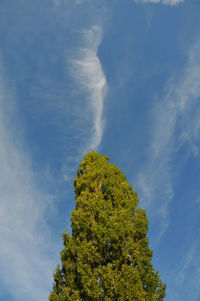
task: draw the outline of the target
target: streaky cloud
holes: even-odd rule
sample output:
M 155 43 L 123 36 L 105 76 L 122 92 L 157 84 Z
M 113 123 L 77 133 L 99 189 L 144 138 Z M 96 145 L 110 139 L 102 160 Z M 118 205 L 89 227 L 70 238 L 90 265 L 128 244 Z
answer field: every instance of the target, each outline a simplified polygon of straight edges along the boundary
M 90 29 L 81 32 L 84 43 L 84 46 L 80 48 L 77 54 L 77 57 L 72 60 L 72 70 L 74 78 L 78 82 L 80 90 L 87 94 L 88 102 L 90 109 L 87 114 L 90 114 L 90 110 L 92 111 L 92 115 L 88 118 L 93 120 L 93 128 L 92 135 L 90 140 L 86 146 L 86 151 L 93 149 L 97 149 L 101 143 L 103 132 L 103 112 L 105 95 L 107 87 L 107 83 L 98 55 L 98 49 L 102 39 L 102 31 L 100 26 L 94 25 Z
M 137 3 L 152 3 L 156 4 L 160 3 L 161 4 L 175 6 L 179 4 L 184 2 L 184 0 L 133 0 Z
M 55 267 L 55 263 L 48 250 L 54 250 L 54 246 L 50 238 L 50 234 L 44 218 L 46 210 L 50 204 L 52 198 L 39 187 L 34 179 L 34 175 L 31 166 L 30 160 L 26 154 L 22 137 L 20 134 L 20 126 L 18 126 L 18 120 L 12 93 L 12 88 L 4 83 L 4 78 L 2 68 L 0 68 L 0 138 L 1 142 L 0 155 L 0 244 L 0 268 L 1 272 L 0 279 L 6 289 L 18 300 L 24 301 L 31 300 L 46 300 L 50 289 L 51 277 L 52 271 Z
M 151 144 L 148 150 L 148 158 L 146 164 L 138 175 L 137 184 L 142 193 L 142 197 L 145 201 L 145 205 L 156 219 L 159 219 L 161 225 L 160 230 L 160 237 L 164 234 L 168 226 L 169 221 L 168 216 L 168 204 L 172 201 L 174 194 L 174 189 L 173 182 L 174 178 L 178 173 L 178 169 L 174 170 L 172 162 L 174 154 L 180 150 L 186 144 L 188 151 L 188 156 L 198 156 L 199 152 L 200 138 L 200 124 L 199 120 L 200 112 L 199 102 L 200 94 L 200 40 L 197 40 L 191 47 L 188 53 L 188 59 L 183 71 L 179 78 L 172 78 L 167 86 L 165 90 L 165 95 L 162 101 L 157 102 L 152 113 L 153 126 L 152 131 Z
M 199 299 L 199 287 L 200 281 L 199 283 L 200 271 L 200 256 L 198 251 L 200 246 L 200 241 L 199 237 L 194 238 L 196 239 L 192 239 L 192 244 L 191 241 L 185 249 L 183 253 L 182 259 L 180 261 L 174 274 L 175 274 L 174 280 L 176 287 L 176 289 L 173 295 L 177 299 L 178 299 L 178 295 L 177 291 L 179 290 L 182 291 L 185 287 L 194 301 Z M 190 271 L 192 271 L 192 278 L 190 272 Z

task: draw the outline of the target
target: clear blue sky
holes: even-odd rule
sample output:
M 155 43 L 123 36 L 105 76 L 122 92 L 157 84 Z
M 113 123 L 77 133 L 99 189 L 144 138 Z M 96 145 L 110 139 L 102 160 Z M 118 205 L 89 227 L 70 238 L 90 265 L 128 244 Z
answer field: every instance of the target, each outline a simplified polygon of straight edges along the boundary
M 154 252 L 153 265 L 160 273 L 161 279 L 168 284 L 166 301 L 200 301 L 200 124 L 200 2 L 196 0 L 66 0 L 0 0 L 0 197 L 0 301 L 46 301 L 53 283 L 52 274 L 59 261 L 59 252 L 62 248 L 61 234 L 66 227 L 69 232 L 71 211 L 75 205 L 73 190 L 73 177 L 84 154 L 94 149 L 105 155 L 125 173 L 139 195 L 141 208 L 146 209 L 149 221 L 149 235 L 150 245 Z

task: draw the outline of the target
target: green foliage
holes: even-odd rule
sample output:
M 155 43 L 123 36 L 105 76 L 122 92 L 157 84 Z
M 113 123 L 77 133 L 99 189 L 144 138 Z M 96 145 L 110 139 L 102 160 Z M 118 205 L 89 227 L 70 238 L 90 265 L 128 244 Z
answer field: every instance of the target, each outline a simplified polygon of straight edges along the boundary
M 116 300 L 123 301 L 160 301 L 164 299 L 166 286 L 160 280 L 158 272 L 155 272 L 151 264 L 152 254 L 147 237 L 148 226 L 148 222 L 145 211 L 137 208 L 138 202 L 137 193 L 132 190 L 132 186 L 127 182 L 126 177 L 116 166 L 108 162 L 109 158 L 101 155 L 93 151 L 86 155 L 78 170 L 77 175 L 74 181 L 76 204 L 76 209 L 73 210 L 71 219 L 72 233 L 71 237 L 66 231 L 63 235 L 64 248 L 61 252 L 61 256 L 62 268 L 57 267 L 54 277 L 54 281 L 53 290 L 49 297 L 49 301 L 78 301 L 82 300 L 91 301 L 112 301 Z

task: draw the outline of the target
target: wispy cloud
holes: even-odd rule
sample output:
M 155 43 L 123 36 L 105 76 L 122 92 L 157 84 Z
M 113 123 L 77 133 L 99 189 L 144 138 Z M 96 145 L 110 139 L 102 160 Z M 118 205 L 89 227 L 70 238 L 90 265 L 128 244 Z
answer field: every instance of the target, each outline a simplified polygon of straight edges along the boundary
M 0 68 L 0 139 L 1 143 L 0 154 L 0 258 L 0 267 L 1 273 L 0 278 L 4 285 L 15 298 L 15 300 L 46 300 L 49 292 L 49 288 L 52 281 L 52 271 L 55 267 L 55 263 L 50 254 L 49 250 L 55 248 L 49 238 L 49 232 L 46 225 L 44 216 L 51 197 L 48 195 L 36 184 L 29 159 L 25 153 L 23 145 L 23 140 L 20 134 L 20 127 L 18 123 L 13 97 L 9 91 L 13 90 L 5 84 L 2 68 Z
M 168 225 L 168 204 L 173 199 L 174 191 L 173 183 L 174 177 L 178 173 L 177 166 L 175 171 L 171 162 L 175 153 L 180 150 L 183 145 L 187 144 L 187 147 L 190 151 L 189 155 L 198 155 L 200 140 L 200 125 L 199 121 L 200 111 L 199 103 L 200 95 L 200 41 L 198 40 L 191 48 L 188 53 L 188 59 L 181 76 L 177 79 L 173 78 L 168 85 L 165 91 L 165 95 L 162 101 L 157 102 L 152 115 L 152 120 L 154 125 L 151 140 L 151 144 L 148 150 L 148 161 L 144 168 L 138 176 L 138 185 L 142 193 L 142 197 L 145 201 L 146 205 L 155 217 L 159 218 L 161 223 L 160 236 L 164 233 Z
M 176 298 L 176 300 L 183 298 L 186 294 L 187 295 L 193 300 L 199 300 L 200 295 L 199 288 L 200 282 L 199 278 L 200 274 L 200 258 L 199 253 L 200 241 L 198 237 L 195 239 L 191 241 L 193 242 L 190 242 L 189 247 L 185 248 L 184 254 L 182 256 L 182 260 L 180 260 L 180 262 L 177 266 L 176 271 L 174 274 L 173 281 L 175 285 L 174 290 L 174 292 L 172 292 L 173 296 L 172 297 Z
M 78 83 L 79 88 L 85 93 L 87 94 L 87 100 L 84 106 L 89 106 L 88 114 L 90 114 L 89 119 L 93 121 L 93 128 L 91 137 L 86 146 L 86 149 L 90 150 L 93 149 L 97 149 L 101 142 L 103 133 L 103 114 L 104 102 L 107 85 L 105 76 L 98 55 L 98 49 L 102 39 L 102 31 L 100 26 L 93 26 L 88 30 L 82 31 L 82 37 L 84 45 L 79 50 L 76 54 L 77 56 L 72 61 L 72 69 L 73 75 L 75 79 Z
M 189 267 L 192 263 L 194 259 L 196 256 L 195 251 L 199 248 L 195 248 L 197 247 L 197 243 L 194 243 L 192 247 L 188 250 L 184 257 L 184 261 L 181 262 L 181 266 L 179 266 L 180 269 L 177 275 L 176 281 L 178 284 L 178 285 L 182 286 L 184 282 L 186 275 L 187 271 Z
M 152 3 L 156 4 L 161 3 L 161 4 L 175 6 L 185 1 L 183 0 L 133 0 L 137 3 Z

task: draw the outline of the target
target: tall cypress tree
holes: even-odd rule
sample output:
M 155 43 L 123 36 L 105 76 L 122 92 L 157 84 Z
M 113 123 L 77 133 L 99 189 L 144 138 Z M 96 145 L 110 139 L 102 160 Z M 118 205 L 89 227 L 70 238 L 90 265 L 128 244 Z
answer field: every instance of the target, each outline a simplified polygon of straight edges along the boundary
M 93 151 L 86 155 L 78 170 L 77 175 L 74 181 L 76 203 L 76 207 L 72 212 L 71 222 L 72 230 L 71 237 L 66 231 L 63 235 L 64 248 L 61 252 L 61 256 L 62 268 L 57 267 L 54 277 L 53 289 L 49 297 L 49 301 L 78 301 L 82 300 L 91 301 L 112 301 L 116 300 L 125 301 L 151 301 L 164 299 L 166 286 L 160 279 L 158 272 L 155 272 L 151 263 L 152 255 L 152 251 L 149 247 L 148 237 L 146 237 L 148 229 L 148 221 L 144 210 L 137 208 L 138 202 L 137 193 L 133 191 L 132 186 L 127 182 L 126 177 L 114 164 L 108 163 L 109 159 L 107 156 L 103 156 Z

